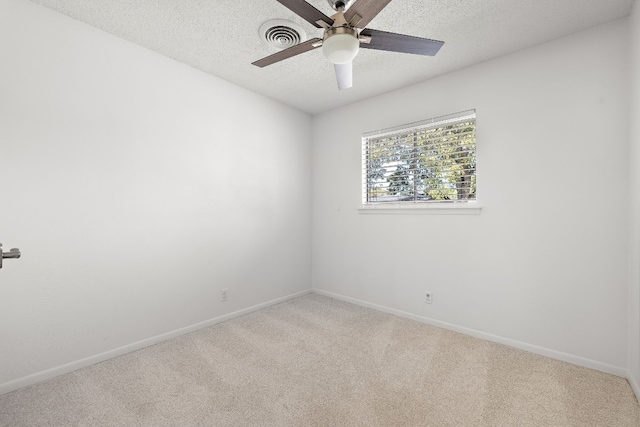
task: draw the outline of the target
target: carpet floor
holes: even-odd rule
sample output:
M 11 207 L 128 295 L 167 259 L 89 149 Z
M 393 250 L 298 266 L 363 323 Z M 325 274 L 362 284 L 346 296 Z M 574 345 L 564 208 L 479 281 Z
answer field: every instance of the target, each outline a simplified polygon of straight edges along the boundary
M 500 345 L 318 295 L 311 294 L 0 396 L 0 425 L 5 426 L 579 426 L 640 426 L 640 407 L 626 379 Z

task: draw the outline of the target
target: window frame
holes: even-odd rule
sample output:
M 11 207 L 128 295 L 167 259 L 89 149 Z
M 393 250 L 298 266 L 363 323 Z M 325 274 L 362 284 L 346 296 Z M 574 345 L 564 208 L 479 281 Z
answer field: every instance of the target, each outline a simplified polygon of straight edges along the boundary
M 361 206 L 359 212 L 365 214 L 461 214 L 468 215 L 479 214 L 481 210 L 476 191 L 474 199 L 438 201 L 426 200 L 420 201 L 416 200 L 387 202 L 368 202 L 368 195 L 369 188 L 368 183 L 367 155 L 371 139 L 383 137 L 387 135 L 416 132 L 433 129 L 451 124 L 460 123 L 465 120 L 474 119 L 474 131 L 478 131 L 476 121 L 477 115 L 475 109 L 468 110 L 384 129 L 363 133 L 361 141 L 361 157 L 362 161 L 361 188 Z M 477 147 L 473 155 L 477 158 Z M 477 177 L 477 172 L 473 175 Z

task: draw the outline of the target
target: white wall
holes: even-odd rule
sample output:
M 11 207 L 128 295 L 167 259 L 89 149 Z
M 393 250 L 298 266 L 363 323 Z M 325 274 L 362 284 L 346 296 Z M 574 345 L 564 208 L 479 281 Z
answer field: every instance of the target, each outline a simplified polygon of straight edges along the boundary
M 631 93 L 630 126 L 630 154 L 629 158 L 630 164 L 630 231 L 629 235 L 630 247 L 630 290 L 629 299 L 630 303 L 629 330 L 629 360 L 630 382 L 634 388 L 636 395 L 640 399 L 640 119 L 640 62 L 640 3 L 636 1 L 629 21 Z
M 2 185 L 0 196 L 0 240 L 6 248 L 20 247 L 23 258 L 6 261 L 0 273 L 0 392 L 28 383 L 19 379 L 49 369 L 70 363 L 184 327 L 311 288 L 310 116 L 151 52 L 24 0 L 0 0 L 0 166 Z M 220 289 L 229 288 L 229 302 L 220 303 Z
M 450 325 L 546 354 L 624 375 L 627 368 L 628 302 L 627 184 L 628 126 L 627 20 L 618 21 L 314 117 L 313 126 L 313 288 Z M 361 186 L 361 133 L 473 108 L 477 108 L 478 196 L 483 209 L 481 215 L 358 215 Z M 434 304 L 424 304 L 422 293 L 426 290 L 434 292 Z

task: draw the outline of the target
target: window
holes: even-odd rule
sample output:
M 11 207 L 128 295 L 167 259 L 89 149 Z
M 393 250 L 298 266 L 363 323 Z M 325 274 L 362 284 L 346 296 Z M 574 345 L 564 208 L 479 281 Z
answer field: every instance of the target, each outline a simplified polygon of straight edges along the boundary
M 436 204 L 461 204 L 476 201 L 476 120 L 475 109 L 464 112 L 365 134 L 362 139 L 363 155 L 363 207 L 391 205 L 398 207 L 420 204 L 424 206 Z

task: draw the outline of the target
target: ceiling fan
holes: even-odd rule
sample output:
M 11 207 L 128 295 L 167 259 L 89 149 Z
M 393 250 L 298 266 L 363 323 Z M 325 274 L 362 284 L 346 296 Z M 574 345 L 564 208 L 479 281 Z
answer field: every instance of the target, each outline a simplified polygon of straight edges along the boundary
M 316 27 L 324 29 L 323 39 L 314 38 L 251 63 L 261 68 L 317 48 L 322 46 L 323 52 L 327 59 L 334 64 L 339 90 L 352 87 L 352 61 L 358 53 L 360 47 L 370 49 L 434 56 L 445 42 L 365 28 L 369 23 L 392 0 L 327 0 L 336 13 L 330 18 L 304 0 L 276 0 Z

